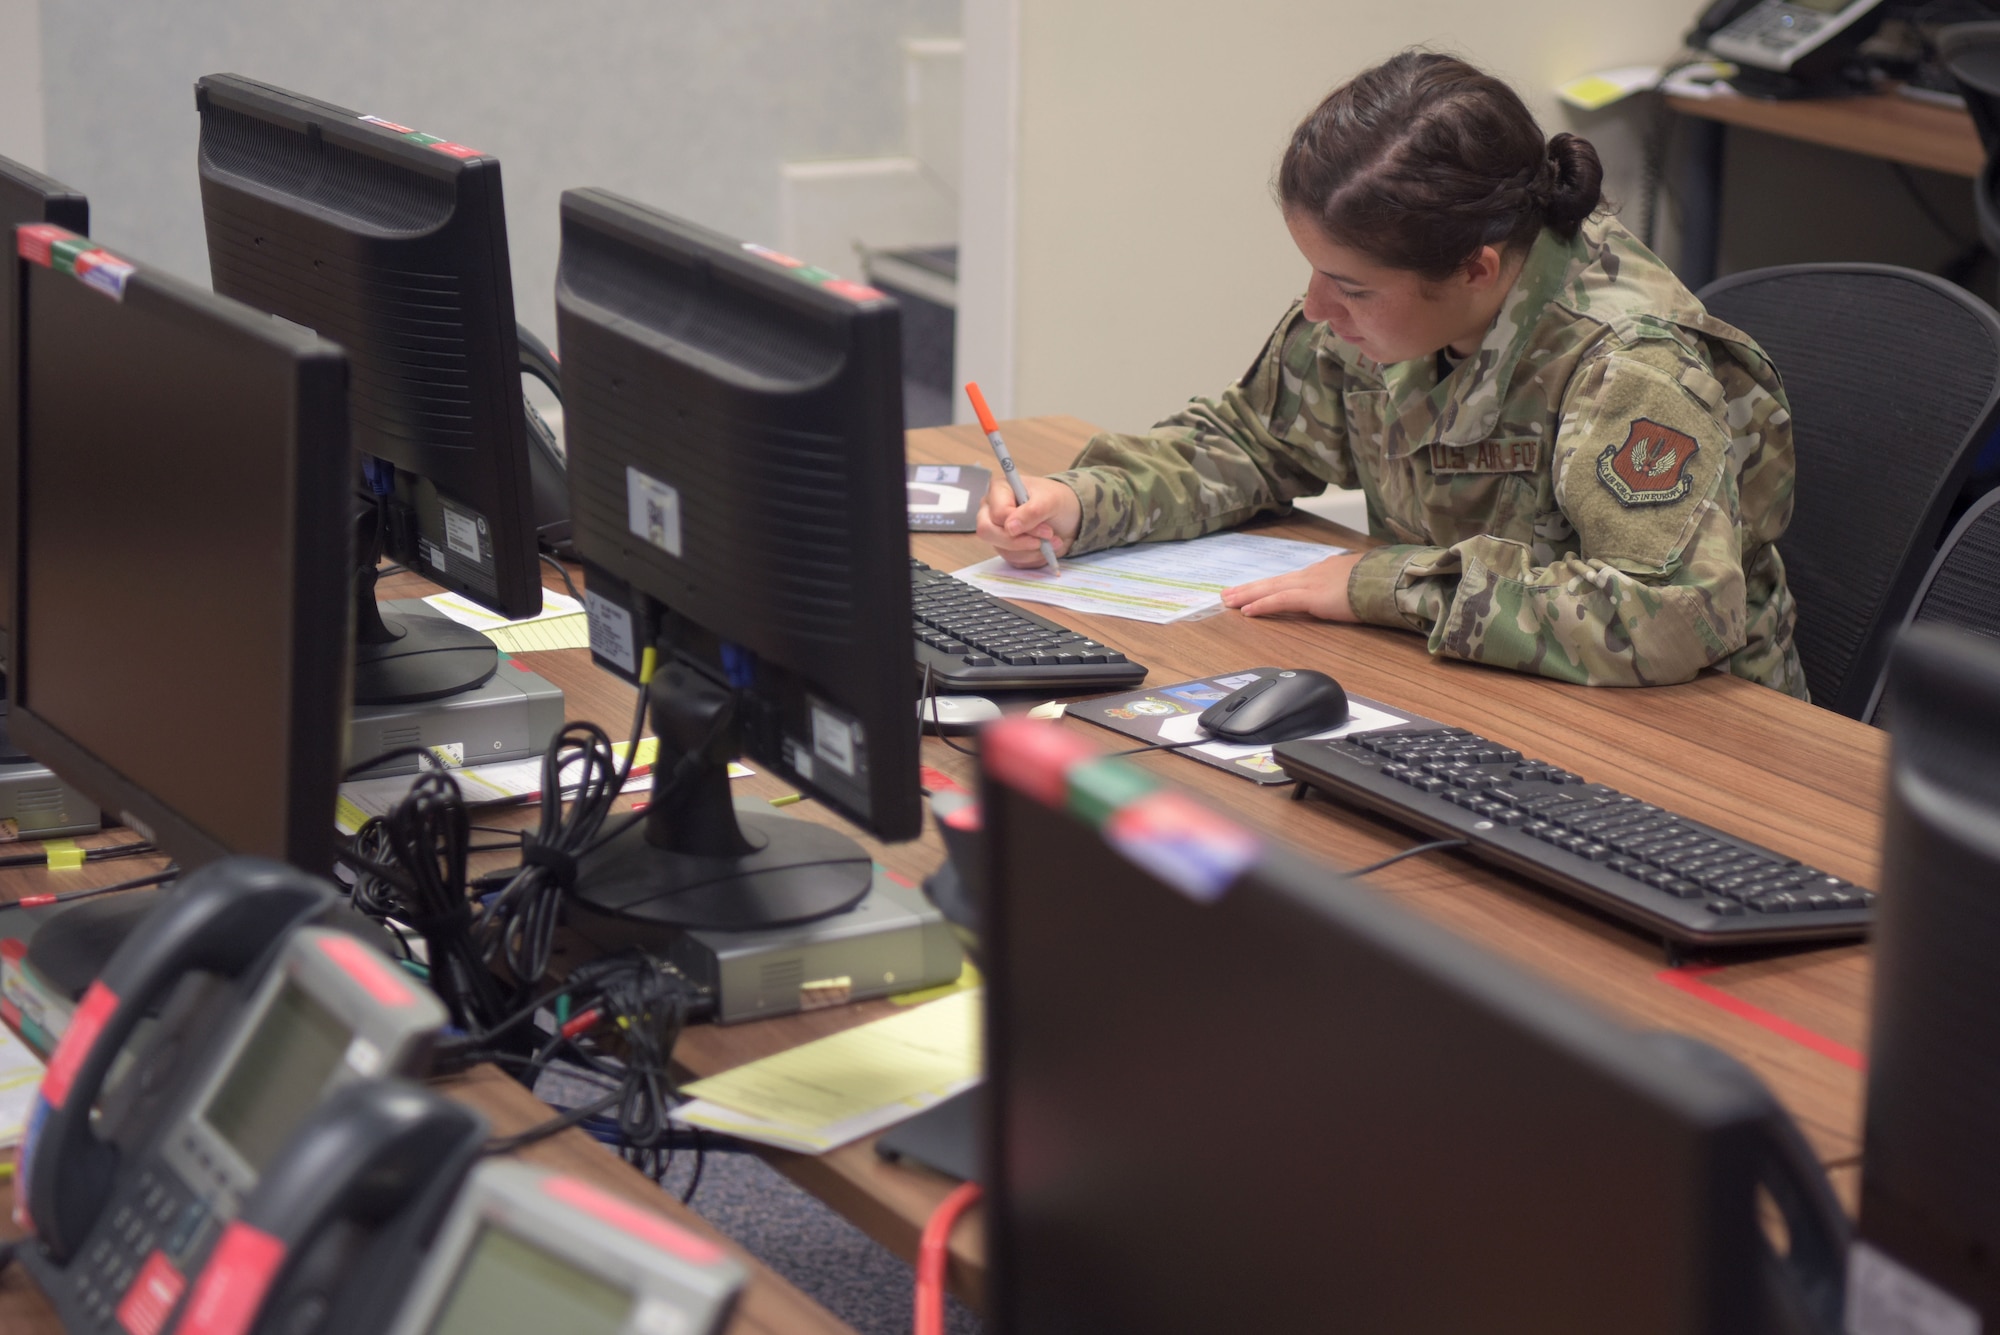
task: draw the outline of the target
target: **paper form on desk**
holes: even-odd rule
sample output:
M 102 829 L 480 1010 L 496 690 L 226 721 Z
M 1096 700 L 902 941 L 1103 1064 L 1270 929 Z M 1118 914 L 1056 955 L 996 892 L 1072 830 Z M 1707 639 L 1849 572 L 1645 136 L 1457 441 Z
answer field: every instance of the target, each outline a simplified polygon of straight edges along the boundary
M 673 1120 L 804 1153 L 823 1153 L 899 1122 L 977 1082 L 982 1068 L 980 1044 L 983 989 L 968 989 L 906 1012 L 851 1029 L 682 1087 L 694 1100 L 673 1111 Z
M 443 593 L 424 597 L 423 602 L 457 623 L 487 634 L 503 652 L 512 653 L 589 647 L 587 618 L 582 604 L 566 595 L 543 589 L 543 610 L 534 617 L 510 621 L 455 594 Z
M 8 1028 L 0 1025 L 0 1148 L 13 1146 L 21 1141 L 44 1074 L 44 1065 L 26 1044 Z
M 1063 559 L 1059 577 L 1041 569 L 1016 569 L 997 557 L 954 572 L 956 577 L 990 594 L 1004 598 L 1047 603 L 1083 613 L 1116 616 L 1160 625 L 1219 611 L 1221 591 L 1240 584 L 1293 571 L 1349 550 L 1339 547 L 1239 533 L 1223 533 L 1181 542 L 1146 543 Z
M 540 757 L 482 765 L 450 768 L 449 772 L 469 805 L 492 805 L 537 800 L 540 795 L 542 770 Z M 344 834 L 353 834 L 369 818 L 382 816 L 406 795 L 418 775 L 403 774 L 351 780 L 342 784 L 336 807 L 336 827 Z M 650 774 L 658 743 L 654 737 L 641 739 L 627 785 Z M 582 762 L 580 757 L 566 764 L 563 777 L 565 797 L 572 795 Z M 729 763 L 730 778 L 748 777 L 755 772 L 738 762 Z M 612 743 L 613 753 L 622 761 L 628 744 L 622 741 Z

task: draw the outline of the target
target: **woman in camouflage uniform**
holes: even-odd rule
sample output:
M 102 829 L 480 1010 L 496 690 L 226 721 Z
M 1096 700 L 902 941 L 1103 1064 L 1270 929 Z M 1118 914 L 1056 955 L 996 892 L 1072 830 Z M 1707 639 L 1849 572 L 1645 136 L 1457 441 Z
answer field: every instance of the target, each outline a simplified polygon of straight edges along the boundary
M 1431 652 L 1593 685 L 1682 683 L 1711 665 L 1805 699 L 1806 687 L 1793 642 L 1794 607 L 1774 543 L 1789 524 L 1795 475 L 1789 414 L 1778 373 L 1750 337 L 1712 317 L 1663 264 L 1602 208 L 1600 162 L 1589 143 L 1566 133 L 1545 142 L 1525 104 L 1503 83 L 1452 57 L 1409 51 L 1339 87 L 1295 130 L 1276 183 L 1290 233 L 1314 272 L 1250 370 L 1216 400 L 1198 400 L 1145 435 L 1098 435 L 1067 472 L 1028 480 L 1027 505 L 996 484 L 980 512 L 979 533 L 1016 565 L 1038 565 L 1041 537 L 1075 553 L 1140 541 L 1188 538 L 1241 522 L 1332 485 L 1365 492 L 1371 531 L 1391 544 L 1227 591 L 1223 602 L 1251 616 L 1290 612 L 1409 628 L 1428 635 Z

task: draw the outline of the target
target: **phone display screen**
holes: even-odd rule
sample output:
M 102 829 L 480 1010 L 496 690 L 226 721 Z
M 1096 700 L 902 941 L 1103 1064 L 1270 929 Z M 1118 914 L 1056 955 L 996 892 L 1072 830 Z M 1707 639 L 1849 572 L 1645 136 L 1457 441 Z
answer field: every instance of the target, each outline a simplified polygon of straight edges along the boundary
M 630 1292 L 547 1252 L 502 1229 L 487 1224 L 474 1238 L 460 1273 L 427 1335 L 487 1335 L 500 1330 L 560 1331 L 568 1335 L 619 1335 L 632 1311 L 633 1298 Z
M 318 1103 L 330 1077 L 343 1058 L 353 1037 L 350 1028 L 289 979 L 278 990 L 269 1007 L 204 1108 L 201 1117 L 253 1170 L 260 1172 L 308 1112 Z

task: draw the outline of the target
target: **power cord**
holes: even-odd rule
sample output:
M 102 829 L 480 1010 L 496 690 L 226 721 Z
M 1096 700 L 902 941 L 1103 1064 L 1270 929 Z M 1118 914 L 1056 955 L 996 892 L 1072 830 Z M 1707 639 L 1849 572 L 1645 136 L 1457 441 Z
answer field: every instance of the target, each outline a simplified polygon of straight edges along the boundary
M 13 903 L 13 907 L 32 908 L 66 904 L 89 898 L 167 883 L 176 879 L 181 873 L 177 865 L 170 865 L 166 870 L 108 885 L 60 892 L 24 896 Z
M 552 555 L 545 553 L 538 553 L 541 561 L 555 570 L 561 578 L 571 598 L 582 603 L 583 598 L 566 567 Z

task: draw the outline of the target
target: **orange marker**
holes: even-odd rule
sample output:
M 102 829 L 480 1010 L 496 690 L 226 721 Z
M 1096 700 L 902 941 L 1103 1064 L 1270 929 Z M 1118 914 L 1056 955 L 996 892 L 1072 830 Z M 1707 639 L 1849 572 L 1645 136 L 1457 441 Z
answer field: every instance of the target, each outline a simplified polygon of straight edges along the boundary
M 968 381 L 965 388 L 978 420 L 988 439 L 1018 505 L 1027 504 L 1029 495 L 998 429 L 997 424 L 977 383 Z M 1050 572 L 1060 577 L 1061 571 L 1052 542 L 1044 538 L 1039 545 Z

